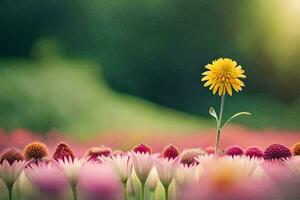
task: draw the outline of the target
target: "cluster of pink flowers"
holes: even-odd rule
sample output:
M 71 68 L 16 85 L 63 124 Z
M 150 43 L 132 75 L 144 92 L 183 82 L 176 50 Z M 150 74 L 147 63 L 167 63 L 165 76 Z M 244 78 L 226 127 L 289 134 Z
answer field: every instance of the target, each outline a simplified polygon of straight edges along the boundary
M 257 147 L 250 147 L 244 150 L 236 145 L 221 152 L 217 152 L 219 156 L 215 156 L 214 148 L 209 147 L 204 150 L 200 148 L 186 149 L 181 151 L 175 146 L 170 144 L 158 153 L 153 153 L 148 145 L 142 144 L 135 146 L 132 150 L 124 152 L 106 147 L 93 147 L 87 150 L 85 155 L 80 158 L 76 157 L 72 149 L 66 143 L 59 143 L 50 158 L 47 147 L 44 143 L 34 142 L 27 145 L 22 152 L 15 149 L 7 149 L 2 153 L 0 161 L 0 177 L 7 189 L 7 194 L 1 193 L 0 198 L 15 199 L 76 199 L 88 200 L 155 199 L 204 200 L 282 200 L 286 199 L 293 200 L 300 200 L 300 191 L 297 189 L 300 183 L 300 143 L 297 143 L 290 149 L 280 144 L 272 144 L 263 151 Z

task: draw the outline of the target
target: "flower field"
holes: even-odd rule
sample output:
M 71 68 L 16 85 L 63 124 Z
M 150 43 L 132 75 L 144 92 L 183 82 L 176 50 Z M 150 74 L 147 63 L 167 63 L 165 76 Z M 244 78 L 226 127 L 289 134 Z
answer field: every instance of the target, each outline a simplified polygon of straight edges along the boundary
M 201 133 L 191 133 L 186 135 L 179 133 L 151 134 L 125 134 L 115 133 L 105 134 L 91 141 L 79 142 L 56 132 L 49 133 L 47 137 L 42 137 L 25 130 L 17 130 L 9 134 L 1 133 L 1 159 L 0 176 L 2 180 L 0 198 L 5 199 L 79 199 L 94 200 L 149 199 L 180 199 L 184 200 L 203 199 L 219 200 L 226 199 L 234 200 L 245 199 L 253 200 L 284 199 L 294 200 L 299 199 L 300 195 L 296 187 L 300 182 L 300 158 L 299 154 L 300 146 L 291 146 L 300 140 L 297 132 L 268 131 L 260 132 L 247 130 L 239 127 L 230 126 L 224 130 L 218 160 L 214 156 L 214 148 L 210 145 L 214 144 L 213 130 L 202 131 Z M 140 141 L 145 141 L 149 145 L 144 145 Z M 8 196 L 10 190 L 12 196 Z M 142 144 L 135 146 L 131 144 Z

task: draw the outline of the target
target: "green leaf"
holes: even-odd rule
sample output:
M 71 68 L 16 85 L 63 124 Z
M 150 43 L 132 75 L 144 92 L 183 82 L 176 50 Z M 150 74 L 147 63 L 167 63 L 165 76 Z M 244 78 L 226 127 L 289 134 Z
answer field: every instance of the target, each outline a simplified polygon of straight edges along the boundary
M 251 115 L 251 113 L 247 112 L 240 112 L 238 113 L 237 113 L 232 116 L 223 124 L 221 128 L 222 128 L 227 124 L 233 119 L 239 116 L 244 115 Z
M 219 120 L 217 115 L 216 112 L 213 107 L 210 107 L 209 112 L 209 114 L 215 118 L 217 122 L 217 125 Z

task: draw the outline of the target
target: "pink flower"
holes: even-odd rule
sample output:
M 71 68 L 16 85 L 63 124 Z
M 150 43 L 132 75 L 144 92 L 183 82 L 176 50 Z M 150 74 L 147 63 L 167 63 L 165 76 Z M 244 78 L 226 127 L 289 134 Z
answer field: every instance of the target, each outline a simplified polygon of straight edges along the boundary
M 250 157 L 250 158 L 254 157 L 258 158 L 262 158 L 264 155 L 264 153 L 257 147 L 251 147 L 247 149 L 245 153 L 245 155 Z
M 85 154 L 85 158 L 89 161 L 95 162 L 99 161 L 99 158 L 102 157 L 107 157 L 111 155 L 112 153 L 112 149 L 108 147 L 102 146 L 100 147 L 92 147 L 87 150 Z
M 161 182 L 164 186 L 169 186 L 172 181 L 174 178 L 176 170 L 179 164 L 179 157 L 177 157 L 174 159 L 170 158 L 172 159 L 164 158 L 166 159 L 159 158 L 155 159 L 155 164 L 159 178 Z
M 280 144 L 273 144 L 267 148 L 264 153 L 264 159 L 267 160 L 279 160 L 284 161 L 292 156 L 292 154 L 290 150 L 286 147 Z
M 182 164 L 179 164 L 176 170 L 175 177 L 176 182 L 179 186 L 180 188 L 185 186 L 189 184 L 197 181 L 198 179 L 197 168 L 199 167 L 196 165 L 190 165 L 190 166 Z
M 71 186 L 72 187 L 76 187 L 78 180 L 79 174 L 82 167 L 85 164 L 86 160 L 84 159 L 80 159 L 76 158 L 73 160 L 65 158 L 66 159 L 60 160 L 60 158 L 57 162 L 58 166 L 62 171 L 69 182 Z
M 179 199 L 190 200 L 249 200 L 272 200 L 269 196 L 271 192 L 269 185 L 269 182 L 259 181 L 254 181 L 253 179 L 249 178 L 252 174 L 255 168 L 259 165 L 258 161 L 243 157 L 223 157 L 217 160 L 210 160 L 210 164 L 205 166 L 205 170 L 203 176 L 200 178 L 198 183 L 193 183 L 183 188 Z M 202 158 L 202 162 L 204 161 Z
M 165 158 L 171 159 L 170 158 L 174 159 L 179 156 L 180 152 L 178 148 L 174 145 L 170 144 L 169 145 L 165 147 L 162 153 L 162 157 Z
M 151 154 L 152 150 L 151 147 L 145 144 L 140 144 L 136 146 L 132 149 L 133 152 L 138 153 L 146 153 Z
M 0 177 L 4 183 L 5 183 L 7 187 L 12 187 L 20 175 L 24 168 L 26 164 L 24 161 L 14 161 L 11 165 L 7 160 L 3 160 L 2 164 L 0 164 Z
M 122 188 L 121 184 L 118 179 L 114 173 L 110 168 L 106 166 L 93 163 L 87 163 L 81 170 L 79 179 L 78 188 L 79 193 L 83 197 L 80 199 L 89 200 L 119 200 L 123 199 Z
M 148 153 L 137 153 L 133 151 L 130 153 L 134 168 L 135 171 L 137 176 L 141 182 L 145 183 L 148 177 L 153 165 L 153 156 Z
M 231 146 L 233 147 L 229 147 L 226 151 L 225 153 L 226 155 L 234 157 L 235 156 L 239 156 L 243 155 L 244 152 L 243 152 L 242 148 L 241 148 L 237 146 Z
M 132 162 L 129 155 L 115 155 L 117 156 L 106 157 L 102 157 L 101 159 L 112 168 L 117 175 L 122 183 L 126 184 L 128 179 L 131 175 L 132 171 Z
M 42 195 L 45 194 L 48 198 L 53 197 L 58 197 L 62 195 L 66 190 L 68 185 L 68 183 L 63 173 L 57 166 L 50 163 L 40 162 L 36 165 L 32 165 L 29 167 L 25 169 L 26 174 L 29 180 L 38 188 Z
M 73 152 L 69 146 L 63 142 L 60 142 L 57 146 L 53 155 L 53 159 L 55 160 L 64 159 L 66 159 L 64 158 L 74 160 L 75 157 Z
M 286 161 L 286 163 L 289 168 L 295 175 L 300 177 L 300 156 L 293 156 L 290 160 Z

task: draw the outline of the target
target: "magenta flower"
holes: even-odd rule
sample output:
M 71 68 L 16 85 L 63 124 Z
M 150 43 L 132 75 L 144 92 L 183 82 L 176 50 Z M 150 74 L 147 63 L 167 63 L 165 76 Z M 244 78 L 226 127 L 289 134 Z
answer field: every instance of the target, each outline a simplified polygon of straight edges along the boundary
M 140 144 L 136 146 L 132 149 L 133 152 L 138 153 L 146 153 L 151 154 L 152 151 L 150 146 L 149 146 L 145 144 Z
M 74 160 L 75 157 L 73 152 L 69 146 L 63 142 L 60 142 L 57 146 L 53 155 L 53 159 L 56 160 L 62 159 L 61 160 L 65 159 L 69 159 Z
M 88 163 L 81 169 L 78 186 L 78 191 L 83 195 L 81 199 L 88 200 L 120 200 L 124 199 L 122 195 L 122 186 L 117 177 L 111 169 L 107 166 L 93 163 Z
M 232 156 L 240 156 L 244 154 L 243 149 L 237 146 L 233 146 L 231 147 L 230 147 L 226 150 L 225 155 Z
M 170 144 L 169 145 L 165 147 L 162 153 L 162 157 L 165 158 L 172 159 L 170 158 L 174 159 L 179 156 L 180 152 L 178 148 L 174 145 Z
M 258 158 L 262 158 L 264 155 L 263 151 L 261 150 L 257 147 L 252 147 L 248 148 L 245 152 L 245 156 L 249 156 L 251 158 L 255 157 Z
M 291 151 L 286 147 L 280 144 L 273 144 L 267 148 L 264 153 L 264 159 L 267 160 L 271 160 L 276 159 L 283 161 L 291 157 L 292 155 Z

